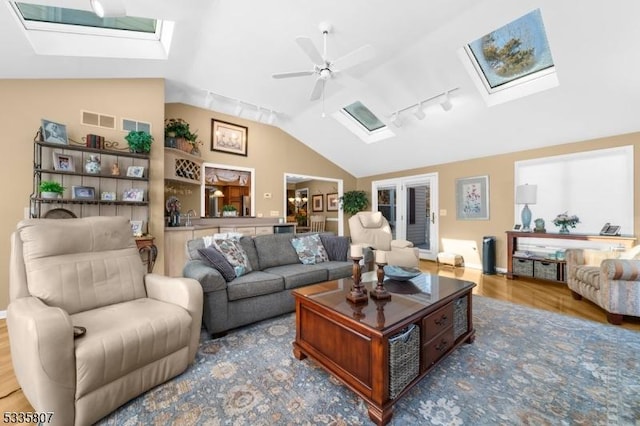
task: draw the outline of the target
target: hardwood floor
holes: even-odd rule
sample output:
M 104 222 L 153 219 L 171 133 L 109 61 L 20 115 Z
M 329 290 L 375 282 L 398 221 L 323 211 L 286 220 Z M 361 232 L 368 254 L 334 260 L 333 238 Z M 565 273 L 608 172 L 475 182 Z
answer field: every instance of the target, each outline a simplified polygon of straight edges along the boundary
M 472 293 L 532 307 L 603 323 L 607 323 L 604 311 L 594 304 L 586 300 L 578 301 L 573 299 L 569 290 L 565 284 L 521 279 L 508 280 L 502 275 L 483 275 L 482 271 L 468 268 L 454 268 L 447 266 L 442 266 L 438 268 L 434 262 L 421 261 L 420 268 L 426 272 L 437 273 L 443 276 L 467 280 L 477 283 Z M 11 362 L 6 320 L 0 320 L 0 412 L 13 411 L 34 411 L 21 391 L 15 378 Z M 623 323 L 620 327 L 640 332 L 640 318 L 632 317 L 624 317 Z

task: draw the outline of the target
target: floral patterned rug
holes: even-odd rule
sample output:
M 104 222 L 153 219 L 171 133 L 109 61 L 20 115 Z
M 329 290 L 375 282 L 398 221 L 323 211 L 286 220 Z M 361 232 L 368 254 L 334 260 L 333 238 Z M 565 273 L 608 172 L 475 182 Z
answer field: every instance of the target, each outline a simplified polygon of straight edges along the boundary
M 596 323 L 474 295 L 473 317 L 477 335 L 474 344 L 461 346 L 438 366 L 395 405 L 391 425 L 634 425 L 640 418 L 640 333 L 613 326 Z M 106 425 L 370 425 L 366 407 L 358 397 L 309 359 L 298 361 L 293 357 L 291 343 L 295 335 L 295 316 L 290 314 L 230 332 L 226 337 L 213 340 L 203 339 L 195 364 L 180 376 L 131 401 L 98 423 Z

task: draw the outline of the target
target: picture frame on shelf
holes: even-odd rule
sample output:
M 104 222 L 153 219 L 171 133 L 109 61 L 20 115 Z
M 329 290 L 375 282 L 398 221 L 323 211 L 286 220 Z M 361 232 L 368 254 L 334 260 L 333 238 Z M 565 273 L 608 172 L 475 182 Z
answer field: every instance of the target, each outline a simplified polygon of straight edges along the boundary
M 212 119 L 211 144 L 211 150 L 228 153 L 236 155 L 247 156 L 248 148 L 248 128 L 244 126 L 239 125 L 214 119 Z
M 116 201 L 117 199 L 116 194 L 115 192 L 107 191 L 103 191 L 101 194 L 101 200 L 104 201 Z
M 323 202 L 324 198 L 322 194 L 312 195 L 312 212 L 322 212 L 324 211 Z
M 73 156 L 57 152 L 53 152 L 53 162 L 54 170 L 59 171 L 64 171 L 75 172 L 75 167 L 74 160 Z
M 135 237 L 139 237 L 143 235 L 143 228 L 144 222 L 140 220 L 131 220 L 130 222 L 133 236 Z
M 456 220 L 489 220 L 489 177 L 486 175 L 456 179 Z
M 72 199 L 77 200 L 95 200 L 95 188 L 87 186 L 72 186 Z
M 326 206 L 327 211 L 338 211 L 339 207 L 339 201 L 338 194 L 336 193 L 328 193 L 330 194 L 326 194 L 326 200 L 327 208 Z
M 41 119 L 41 134 L 43 142 L 65 145 L 69 145 L 66 127 L 64 124 L 57 123 L 46 119 Z
M 144 201 L 144 190 L 140 188 L 128 188 L 123 191 L 123 194 L 122 201 L 131 202 L 140 202 Z
M 142 178 L 144 177 L 144 173 L 145 167 L 143 166 L 130 166 L 127 168 L 127 172 L 126 176 L 129 177 Z

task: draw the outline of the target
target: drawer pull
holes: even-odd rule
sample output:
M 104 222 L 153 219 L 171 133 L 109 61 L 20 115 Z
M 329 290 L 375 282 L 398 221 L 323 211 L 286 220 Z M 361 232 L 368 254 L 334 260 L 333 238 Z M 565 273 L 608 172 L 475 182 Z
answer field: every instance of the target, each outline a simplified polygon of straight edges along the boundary
M 435 323 L 436 324 L 440 326 L 446 324 L 446 322 L 448 319 L 447 315 L 445 314 L 443 314 L 440 318 L 434 321 Z
M 442 340 L 441 342 L 435 349 L 439 352 L 446 348 L 448 346 L 448 342 L 446 340 Z

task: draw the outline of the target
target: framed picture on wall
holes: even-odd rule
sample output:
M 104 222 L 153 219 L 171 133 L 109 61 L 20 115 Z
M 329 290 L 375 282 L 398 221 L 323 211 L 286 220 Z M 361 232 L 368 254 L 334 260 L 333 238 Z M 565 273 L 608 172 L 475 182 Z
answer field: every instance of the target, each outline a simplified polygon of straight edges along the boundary
M 327 207 L 327 211 L 338 211 L 339 205 L 339 201 L 338 194 L 336 193 L 331 193 L 326 195 Z
M 476 176 L 478 177 L 461 178 L 456 180 L 456 218 L 459 220 L 489 220 L 489 180 L 488 176 Z
M 248 149 L 248 128 L 246 127 L 214 119 L 212 119 L 211 146 L 211 150 L 214 151 L 224 152 L 237 155 L 247 156 Z
M 313 195 L 312 198 L 312 211 L 315 212 L 322 212 L 324 211 L 323 204 L 323 200 L 324 198 L 322 194 L 317 194 L 319 195 Z

